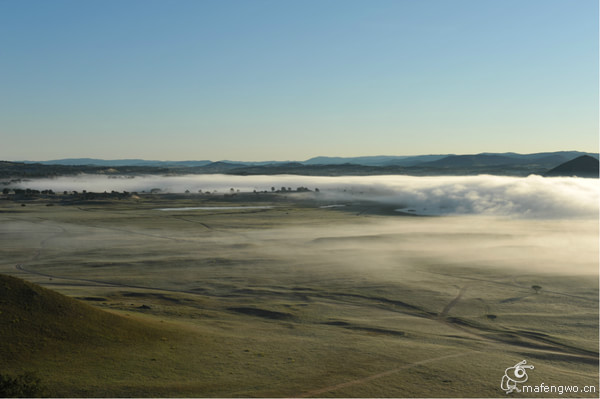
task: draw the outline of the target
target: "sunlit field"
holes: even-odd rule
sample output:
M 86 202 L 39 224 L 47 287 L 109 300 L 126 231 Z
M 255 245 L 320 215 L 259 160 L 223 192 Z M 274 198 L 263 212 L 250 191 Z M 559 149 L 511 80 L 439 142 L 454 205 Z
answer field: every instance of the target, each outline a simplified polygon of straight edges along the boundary
M 364 181 L 333 187 L 332 182 L 310 181 L 310 189 L 319 184 L 321 193 L 254 193 L 218 188 L 202 183 L 206 189 L 222 191 L 215 194 L 167 194 L 140 193 L 128 199 L 72 202 L 44 199 L 26 202 L 1 201 L 0 207 L 0 238 L 3 250 L 0 272 L 30 281 L 131 321 L 148 330 L 148 337 L 128 339 L 129 329 L 103 346 L 64 342 L 61 347 L 13 343 L 6 353 L 29 353 L 25 362 L 21 356 L 3 359 L 3 372 L 35 372 L 53 396 L 370 397 L 506 397 L 500 386 L 505 370 L 523 360 L 532 365 L 526 385 L 598 386 L 598 236 L 597 189 L 582 179 L 560 180 L 560 193 L 542 179 L 525 184 L 464 181 L 454 188 L 456 204 L 463 197 L 467 209 L 445 203 L 452 211 L 440 216 L 441 203 L 436 198 L 448 197 L 449 188 L 388 185 L 365 186 Z M 581 391 L 564 397 L 598 397 Z M 435 207 L 436 216 L 415 216 Z M 532 392 L 533 397 L 557 396 Z

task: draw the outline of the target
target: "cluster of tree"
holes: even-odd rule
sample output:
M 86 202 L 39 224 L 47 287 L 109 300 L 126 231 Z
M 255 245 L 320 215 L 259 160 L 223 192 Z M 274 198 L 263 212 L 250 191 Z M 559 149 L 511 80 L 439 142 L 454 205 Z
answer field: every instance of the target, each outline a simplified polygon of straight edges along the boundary
M 54 190 L 37 190 L 26 188 L 28 189 L 14 189 L 5 188 L 1 191 L 5 195 L 14 195 L 20 197 L 38 197 L 42 195 L 46 196 L 51 195 L 55 195 Z
M 312 192 L 313 190 L 302 186 L 298 187 L 294 190 L 290 187 L 286 187 L 282 186 L 279 190 L 274 187 L 271 187 L 271 191 L 269 192 L 276 193 L 302 192 Z M 198 191 L 199 194 L 204 194 L 209 195 L 218 193 L 218 190 L 208 191 L 204 191 L 200 188 Z M 230 188 L 228 194 L 231 195 L 240 194 L 240 189 Z M 150 192 L 154 194 L 162 192 L 160 189 L 152 189 Z M 254 193 L 268 193 L 269 191 L 266 190 L 262 191 L 253 190 Z M 319 188 L 315 188 L 313 192 L 320 192 Z M 189 190 L 185 190 L 185 194 L 189 194 L 192 192 Z
M 71 197 L 78 199 L 86 200 L 107 199 L 124 199 L 128 198 L 132 195 L 137 195 L 137 193 L 131 193 L 126 191 L 120 192 L 115 191 L 99 193 L 92 192 L 88 192 L 84 190 L 80 193 L 74 191 L 70 193 Z M 65 195 L 69 194 L 68 192 L 64 192 Z
M 284 192 L 294 192 L 291 187 L 280 187 L 282 188 L 278 190 L 277 191 L 275 187 L 271 187 L 271 192 L 275 192 L 279 193 Z M 306 187 L 301 186 L 296 188 L 295 192 L 308 192 L 313 191 Z M 319 192 L 319 188 L 315 188 L 314 192 Z
M 73 199 L 89 200 L 98 199 L 122 199 L 130 197 L 131 195 L 135 195 L 138 193 L 130 193 L 126 191 L 120 192 L 115 191 L 99 193 L 85 191 L 84 189 L 81 193 L 77 191 L 64 191 L 61 193 L 57 193 L 50 189 L 45 190 L 25 189 L 21 189 L 17 188 L 13 189 L 8 188 L 4 188 L 1 193 L 10 199 L 25 199 L 46 198 L 65 197 L 67 196 Z

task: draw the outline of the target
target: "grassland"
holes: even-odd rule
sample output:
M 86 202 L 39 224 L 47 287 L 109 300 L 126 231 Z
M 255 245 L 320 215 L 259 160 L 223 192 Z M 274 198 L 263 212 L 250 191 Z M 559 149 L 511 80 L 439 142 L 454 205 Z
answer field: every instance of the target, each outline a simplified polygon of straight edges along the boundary
M 36 373 L 53 396 L 334 397 L 505 397 L 499 385 L 505 369 L 526 358 L 536 368 L 529 372 L 529 384 L 598 385 L 598 222 L 575 220 L 505 220 L 476 217 L 406 217 L 366 204 L 348 204 L 344 207 L 320 208 L 323 204 L 275 195 L 212 198 L 189 196 L 150 195 L 135 199 L 49 206 L 43 201 L 30 201 L 25 206 L 5 200 L 0 207 L 1 273 L 27 280 L 78 301 L 27 286 L 55 305 L 53 309 L 16 306 L 24 301 L 8 294 L 0 305 L 0 352 L 3 356 L 0 374 Z M 161 211 L 161 207 L 272 205 L 268 208 Z M 574 397 L 598 397 L 580 392 Z

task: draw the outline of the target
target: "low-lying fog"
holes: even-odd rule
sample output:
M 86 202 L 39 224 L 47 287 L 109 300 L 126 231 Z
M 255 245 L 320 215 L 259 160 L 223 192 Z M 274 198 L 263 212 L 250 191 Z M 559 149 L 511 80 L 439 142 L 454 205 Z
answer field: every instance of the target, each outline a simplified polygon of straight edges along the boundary
M 271 191 L 271 189 L 306 187 L 311 190 L 320 189 L 319 198 L 326 201 L 370 200 L 404 209 L 413 209 L 416 213 L 431 214 L 477 214 L 535 218 L 559 218 L 586 217 L 597 218 L 600 198 L 600 186 L 597 179 L 571 178 L 548 178 L 532 175 L 526 178 L 483 175 L 469 176 L 416 177 L 410 176 L 359 176 L 325 177 L 287 175 L 258 176 L 204 175 L 120 177 L 111 176 L 82 175 L 74 177 L 60 177 L 52 179 L 35 179 L 13 184 L 13 188 L 51 189 L 57 192 L 86 190 L 92 192 L 116 191 L 145 192 L 155 189 L 173 193 L 216 191 L 227 194 L 231 188 L 242 191 Z
M 520 220 L 483 216 L 450 216 L 442 218 L 421 218 L 361 219 L 338 225 L 293 226 L 253 231 L 251 236 L 232 238 L 231 245 L 248 244 L 264 258 L 279 258 L 282 264 L 291 265 L 298 263 L 301 270 L 308 270 L 310 264 L 318 265 L 313 270 L 326 266 L 327 270 L 360 270 L 374 273 L 385 279 L 409 267 L 444 266 L 484 269 L 492 268 L 522 275 L 542 273 L 564 275 L 598 275 L 598 223 L 594 220 L 563 220 L 559 219 L 545 220 Z
M 313 219 L 286 224 L 284 220 L 269 227 L 245 232 L 243 226 L 231 233 L 228 227 L 205 231 L 193 223 L 174 230 L 145 229 L 143 219 L 131 219 L 143 225 L 115 225 L 127 235 L 115 236 L 115 229 L 102 230 L 99 226 L 85 228 L 86 218 L 76 224 L 61 224 L 38 237 L 34 232 L 52 226 L 34 219 L 26 235 L 16 235 L 9 216 L 0 221 L 0 233 L 15 240 L 10 246 L 24 245 L 30 239 L 34 248 L 51 232 L 64 231 L 48 242 L 55 248 L 84 250 L 84 243 L 94 248 L 112 248 L 109 261 L 119 264 L 131 248 L 140 248 L 142 258 L 155 256 L 161 260 L 176 245 L 177 256 L 188 253 L 195 254 L 201 246 L 206 256 L 220 258 L 227 254 L 242 265 L 255 258 L 255 265 L 278 265 L 266 274 L 286 278 L 292 268 L 309 279 L 327 273 L 369 270 L 370 278 L 390 279 L 406 267 L 434 265 L 485 267 L 529 273 L 542 273 L 598 276 L 598 205 L 600 189 L 597 179 L 528 177 L 524 178 L 491 176 L 449 177 L 372 176 L 364 177 L 249 176 L 195 175 L 196 176 L 116 178 L 85 176 L 35 180 L 19 183 L 20 188 L 89 191 L 149 191 L 155 187 L 170 192 L 217 191 L 228 194 L 231 188 L 242 191 L 261 191 L 284 187 L 319 189 L 317 206 L 340 205 L 355 200 L 372 200 L 398 208 L 411 207 L 420 212 L 425 208 L 432 214 L 434 209 L 447 216 L 430 218 L 390 217 L 334 219 L 335 223 Z M 165 254 L 145 255 L 149 238 L 153 247 L 163 242 Z M 235 215 L 225 225 L 235 225 Z M 202 223 L 220 223 L 217 218 Z M 87 237 L 75 241 L 71 237 Z M 113 248 L 127 247 L 120 252 Z

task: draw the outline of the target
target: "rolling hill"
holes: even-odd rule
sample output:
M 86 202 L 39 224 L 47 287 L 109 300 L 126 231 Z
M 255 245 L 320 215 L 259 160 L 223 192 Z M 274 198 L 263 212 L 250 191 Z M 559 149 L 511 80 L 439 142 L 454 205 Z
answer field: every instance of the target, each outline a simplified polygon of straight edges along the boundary
M 199 174 L 268 175 L 285 174 L 323 176 L 362 175 L 387 175 L 396 174 L 420 176 L 445 175 L 472 175 L 483 174 L 517 176 L 526 176 L 532 174 L 543 175 L 559 165 L 584 155 L 593 160 L 598 160 L 598 154 L 573 151 L 559 151 L 529 154 L 505 153 L 485 153 L 469 155 L 443 155 L 344 157 L 317 157 L 301 162 L 285 162 L 275 161 L 253 162 L 225 161 L 183 161 L 179 162 L 131 160 L 99 160 L 86 158 L 45 161 L 37 163 L 0 161 L 0 177 L 12 179 L 82 174 L 129 175 L 170 174 L 168 175 Z
M 454 163 L 459 162 L 490 165 L 536 164 L 550 165 L 552 167 L 582 155 L 588 155 L 598 158 L 598 154 L 575 151 L 558 151 L 527 154 L 521 154 L 512 152 L 502 153 L 486 153 L 466 155 L 440 154 L 401 156 L 384 156 L 335 157 L 323 156 L 314 157 L 304 161 L 267 161 L 253 162 L 229 160 L 222 160 L 215 162 L 208 160 L 192 161 L 165 161 L 134 159 L 127 159 L 109 160 L 90 158 L 72 158 L 44 161 L 22 161 L 28 164 L 36 163 L 45 165 L 94 166 L 112 167 L 125 166 L 139 166 L 169 168 L 188 168 L 208 166 L 212 164 L 220 164 L 235 165 L 239 167 L 250 166 L 284 165 L 294 163 L 305 165 L 337 165 L 348 164 L 368 166 L 401 166 L 405 167 L 418 166 L 450 166 Z
M 502 154 L 478 154 L 476 155 L 453 155 L 434 161 L 423 163 L 419 166 L 428 167 L 450 168 L 457 167 L 463 168 L 467 167 L 500 166 L 535 165 L 542 167 L 552 167 L 565 161 L 570 158 L 557 154 L 551 154 L 538 157 L 534 154 L 530 156 L 514 156 Z
M 548 171 L 544 176 L 566 176 L 589 177 L 599 178 L 599 159 L 586 155 L 581 156 L 561 164 L 558 166 Z
M 14 277 L 0 274 L 0 360 L 0 376 L 12 378 L 23 373 L 33 373 L 41 379 L 41 384 L 51 396 L 119 396 L 127 394 L 127 390 L 117 384 L 119 375 L 131 375 L 148 369 L 148 358 L 160 358 L 159 349 L 172 334 L 155 324 L 122 316 L 99 309 L 40 286 Z
M 35 284 L 10 276 L 0 275 L 0 357 L 4 360 L 9 359 L 27 361 L 31 357 L 52 349 L 59 349 L 63 344 L 102 345 L 130 340 L 144 340 L 153 337 L 147 328 L 123 317 L 104 311 Z
M 39 163 L 49 165 L 61 165 L 84 166 L 102 166 L 106 167 L 125 166 L 142 166 L 165 167 L 189 167 L 202 166 L 212 163 L 208 160 L 192 161 L 164 161 L 135 159 L 129 159 L 107 160 L 92 158 L 68 158 L 63 159 L 44 161 L 23 161 L 26 163 Z

